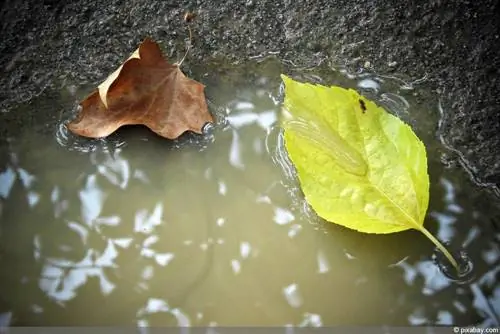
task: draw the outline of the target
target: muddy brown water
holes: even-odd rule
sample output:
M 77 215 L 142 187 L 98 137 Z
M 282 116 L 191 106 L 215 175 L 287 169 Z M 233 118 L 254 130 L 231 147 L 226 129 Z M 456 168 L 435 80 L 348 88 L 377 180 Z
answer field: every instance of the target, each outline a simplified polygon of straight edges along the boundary
M 1 253 L 1 307 L 13 313 L 12 325 L 137 325 L 141 326 L 266 325 L 280 326 L 473 324 L 491 326 L 497 322 L 500 309 L 500 290 L 497 283 L 500 267 L 498 199 L 473 183 L 461 168 L 446 165 L 448 151 L 439 141 L 439 95 L 425 90 L 425 80 L 406 80 L 364 72 L 350 73 L 326 61 L 315 67 L 293 67 L 274 58 L 261 58 L 243 66 L 220 64 L 188 68 L 188 74 L 207 85 L 206 94 L 218 124 L 206 136 L 186 135 L 176 141 L 164 140 L 139 127 L 126 128 L 104 140 L 88 140 L 71 136 L 62 124 L 74 114 L 77 102 L 93 88 L 79 86 L 77 82 L 64 82 L 59 92 L 47 91 L 9 112 L 33 114 L 45 123 L 16 134 L 3 149 L 8 155 L 0 175 Z M 464 250 L 473 265 L 474 278 L 460 284 L 447 279 L 433 259 L 434 247 L 421 233 L 411 231 L 390 235 L 366 235 L 320 220 L 305 203 L 284 150 L 277 121 L 283 91 L 278 75 L 283 71 L 299 79 L 356 88 L 410 124 L 428 147 L 431 199 L 425 226 L 455 251 Z

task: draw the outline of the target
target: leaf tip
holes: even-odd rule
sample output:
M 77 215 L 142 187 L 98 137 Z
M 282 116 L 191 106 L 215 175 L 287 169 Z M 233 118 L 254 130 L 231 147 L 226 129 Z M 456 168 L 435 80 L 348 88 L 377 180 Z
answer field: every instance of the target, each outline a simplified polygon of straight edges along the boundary
M 284 74 L 281 74 L 280 76 L 283 81 L 285 84 L 286 85 L 292 80 L 291 78 Z

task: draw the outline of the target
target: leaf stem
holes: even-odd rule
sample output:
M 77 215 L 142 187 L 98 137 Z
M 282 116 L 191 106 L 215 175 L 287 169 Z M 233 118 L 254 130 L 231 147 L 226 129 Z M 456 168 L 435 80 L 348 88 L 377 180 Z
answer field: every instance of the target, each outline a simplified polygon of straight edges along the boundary
M 460 269 L 458 264 L 454 257 L 451 254 L 442 244 L 439 240 L 432 235 L 426 228 L 422 226 L 419 230 L 421 232 L 429 239 L 434 243 L 437 248 L 441 251 L 450 262 L 456 270 L 458 274 L 459 272 L 460 274 Z
M 189 23 L 187 23 L 187 27 L 189 34 L 189 40 L 186 44 L 186 51 L 183 57 L 178 63 L 177 65 L 180 67 L 188 54 L 192 45 L 192 31 L 190 27 Z

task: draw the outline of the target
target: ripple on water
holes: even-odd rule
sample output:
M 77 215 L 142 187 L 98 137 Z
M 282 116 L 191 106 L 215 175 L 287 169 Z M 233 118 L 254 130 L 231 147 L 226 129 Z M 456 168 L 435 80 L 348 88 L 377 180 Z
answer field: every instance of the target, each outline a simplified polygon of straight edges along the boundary
M 117 149 L 126 145 L 126 140 L 123 138 L 116 138 L 116 136 L 111 136 L 107 138 L 92 139 L 74 135 L 68 130 L 66 121 L 62 120 L 57 126 L 55 134 L 55 139 L 59 145 L 71 151 L 75 151 L 85 153 L 93 152 L 100 149 L 105 152 L 112 152 Z
M 474 270 L 474 266 L 472 260 L 468 255 L 466 251 L 462 249 L 454 252 L 452 254 L 458 264 L 458 270 L 454 267 L 440 250 L 436 248 L 434 252 L 433 257 L 434 262 L 442 273 L 446 277 L 452 282 L 459 284 L 466 284 L 472 282 L 476 277 Z M 445 247 L 450 248 L 450 244 L 445 244 Z

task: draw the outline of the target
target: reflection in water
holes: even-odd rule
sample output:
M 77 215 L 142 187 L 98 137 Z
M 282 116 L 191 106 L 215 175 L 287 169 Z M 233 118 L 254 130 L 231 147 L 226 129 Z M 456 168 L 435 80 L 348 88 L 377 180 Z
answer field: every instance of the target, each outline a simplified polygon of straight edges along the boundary
M 12 168 L 8 166 L 4 172 L 0 174 L 0 195 L 3 199 L 8 197 L 16 179 L 16 175 Z
M 298 285 L 296 284 L 290 284 L 283 289 L 283 293 L 289 305 L 294 308 L 298 308 L 303 305 L 302 298 L 298 290 Z
M 459 215 L 463 213 L 463 209 L 455 203 L 455 190 L 451 182 L 441 177 L 440 182 L 445 191 L 444 200 L 445 207 L 444 212 L 438 212 L 434 211 L 429 213 L 430 216 L 438 221 L 439 225 L 437 236 L 442 240 L 452 240 L 457 233 L 454 227 L 459 219 Z M 460 249 L 454 256 L 460 268 L 460 272 L 457 273 L 456 269 L 449 263 L 441 252 L 436 250 L 434 260 L 441 272 L 451 281 L 461 284 L 471 282 L 474 278 L 473 264 L 472 261 L 464 250 Z M 462 247 L 465 249 L 475 236 L 474 234 L 477 229 L 473 227 L 469 230 L 465 239 L 462 243 Z
M 113 260 L 117 255 L 115 248 L 107 248 L 102 256 L 94 260 L 95 252 L 89 250 L 86 257 L 82 260 L 76 263 L 71 261 L 60 259 L 46 258 L 41 273 L 41 277 L 39 281 L 39 287 L 50 297 L 60 302 L 68 301 L 76 296 L 76 290 L 87 282 L 89 277 L 95 277 L 99 279 L 100 290 L 102 294 L 107 295 L 113 291 L 115 285 L 109 281 L 103 271 L 103 268 L 114 266 Z
M 0 172 L 1 264 L 6 269 L 0 277 L 0 282 L 6 287 L 0 311 L 12 311 L 15 325 L 96 325 L 135 324 L 140 327 L 170 325 L 190 326 L 211 325 L 272 325 L 315 326 L 349 324 L 366 325 L 478 324 L 493 326 L 498 320 L 500 292 L 497 282 L 500 268 L 499 231 L 484 222 L 495 207 L 457 171 L 443 169 L 439 161 L 433 131 L 436 121 L 431 108 L 414 103 L 412 87 L 365 73 L 343 76 L 327 74 L 324 78 L 313 72 L 300 75 L 359 89 L 414 125 L 417 132 L 428 144 L 432 188 L 427 227 L 454 249 L 465 249 L 475 265 L 477 280 L 459 286 L 444 276 L 431 258 L 432 246 L 415 231 L 386 236 L 365 235 L 320 220 L 304 200 L 284 148 L 282 132 L 276 123 L 284 89 L 277 80 L 264 77 L 246 82 L 245 75 L 240 78 L 241 86 L 225 82 L 217 73 L 205 76 L 210 103 L 218 121 L 206 137 L 187 135 L 176 141 L 159 139 L 147 131 L 125 129 L 107 139 L 89 140 L 72 136 L 61 126 L 57 127 L 55 139 L 27 134 L 11 141 L 9 148 L 11 158 Z
M 6 328 L 10 326 L 12 318 L 12 313 L 10 312 L 0 313 L 0 331 L 4 332 Z

